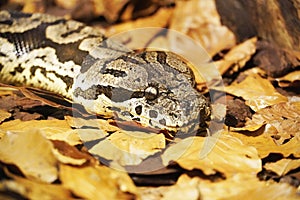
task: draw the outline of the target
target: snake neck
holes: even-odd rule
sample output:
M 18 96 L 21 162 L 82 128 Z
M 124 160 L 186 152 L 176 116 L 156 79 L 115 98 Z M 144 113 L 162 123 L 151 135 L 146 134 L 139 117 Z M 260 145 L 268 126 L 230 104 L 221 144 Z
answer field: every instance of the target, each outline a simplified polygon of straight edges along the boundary
M 106 39 L 101 32 L 78 22 L 41 14 L 10 13 L 2 10 L 0 13 L 0 81 L 5 83 L 35 87 L 54 92 L 72 100 L 73 98 L 73 86 L 78 74 L 85 73 L 92 64 L 100 59 L 111 59 L 127 52 L 127 49 Z

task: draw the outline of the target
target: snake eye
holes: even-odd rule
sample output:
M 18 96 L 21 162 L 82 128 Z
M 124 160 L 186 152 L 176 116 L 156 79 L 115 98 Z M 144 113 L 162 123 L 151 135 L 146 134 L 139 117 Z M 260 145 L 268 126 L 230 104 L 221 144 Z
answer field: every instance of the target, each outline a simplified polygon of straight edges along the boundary
M 158 88 L 153 86 L 150 86 L 146 88 L 144 92 L 145 92 L 145 98 L 150 101 L 154 100 L 158 97 L 159 91 L 158 93 Z

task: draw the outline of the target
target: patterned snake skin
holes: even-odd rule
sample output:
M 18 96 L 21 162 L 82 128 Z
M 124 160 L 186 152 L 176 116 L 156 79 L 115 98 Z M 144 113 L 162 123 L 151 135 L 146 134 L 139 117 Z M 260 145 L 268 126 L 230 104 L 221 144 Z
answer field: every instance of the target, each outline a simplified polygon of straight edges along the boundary
M 137 53 L 129 50 L 124 46 L 108 39 L 96 29 L 78 22 L 43 14 L 28 14 L 16 12 L 0 11 L 0 82 L 35 87 L 54 92 L 83 105 L 89 112 L 104 116 L 111 116 L 115 115 L 126 120 L 133 120 L 145 126 L 163 130 L 177 131 L 181 130 L 185 132 L 201 128 L 210 115 L 210 108 L 205 97 L 195 89 L 194 76 L 192 71 L 182 59 L 173 53 L 160 51 L 145 51 Z

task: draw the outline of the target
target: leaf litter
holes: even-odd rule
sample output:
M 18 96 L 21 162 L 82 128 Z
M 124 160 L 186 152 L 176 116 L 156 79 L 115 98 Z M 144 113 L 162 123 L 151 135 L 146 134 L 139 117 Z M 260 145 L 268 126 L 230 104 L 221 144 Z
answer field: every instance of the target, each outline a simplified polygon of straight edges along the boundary
M 213 58 L 207 66 L 215 66 L 223 76 L 226 84 L 225 91 L 250 107 L 252 114 L 247 116 L 245 124 L 239 127 L 229 127 L 225 124 L 220 136 L 213 139 L 214 147 L 207 151 L 206 157 L 201 157 L 201 152 L 205 146 L 208 137 L 195 136 L 170 142 L 166 140 L 164 134 L 145 133 L 137 131 L 127 131 L 115 126 L 111 119 L 89 119 L 69 116 L 69 108 L 39 97 L 30 92 L 5 85 L 0 86 L 0 164 L 1 172 L 0 197 L 9 198 L 11 193 L 30 199 L 38 199 L 42 196 L 47 199 L 167 199 L 300 199 L 300 178 L 297 174 L 300 169 L 299 120 L 300 104 L 298 88 L 299 71 L 293 65 L 290 72 L 274 78 L 261 61 L 258 66 L 252 66 L 260 59 L 255 57 L 262 44 L 259 38 L 251 38 L 237 45 L 234 36 L 227 27 L 223 26 L 212 2 L 206 4 L 202 1 L 195 0 L 174 2 L 160 1 L 144 7 L 126 0 L 117 5 L 118 1 L 91 1 L 83 6 L 70 0 L 70 4 L 57 0 L 57 7 L 53 7 L 51 13 L 64 14 L 70 18 L 89 20 L 102 15 L 109 23 L 118 22 L 112 25 L 95 22 L 95 26 L 110 35 L 131 29 L 151 26 L 174 29 L 190 36 L 196 41 L 202 44 Z M 175 169 L 179 177 L 173 185 L 152 186 L 159 180 L 150 178 L 158 172 L 137 175 L 142 184 L 145 177 L 151 180 L 152 184 L 141 186 L 133 182 L 132 175 L 123 171 L 128 165 L 138 166 L 153 155 L 157 157 L 166 174 Z M 180 42 L 166 34 L 154 33 L 150 36 L 137 38 L 129 35 L 122 42 L 140 43 L 146 47 L 156 43 L 166 47 L 173 41 Z M 41 0 L 39 5 L 28 1 L 18 3 L 27 12 L 46 11 L 46 5 Z M 299 58 L 299 52 L 284 50 L 286 55 Z M 84 11 L 89 11 L 89 17 L 79 13 L 79 5 Z M 195 77 L 198 85 L 203 85 L 204 78 Z M 100 157 L 112 165 L 106 166 L 96 158 Z M 269 172 L 276 173 L 276 178 L 259 178 L 268 177 Z M 207 79 L 207 85 L 214 85 L 213 79 Z M 288 177 L 297 177 L 284 183 L 278 180 L 289 180 Z M 86 149 L 86 144 L 91 145 L 91 149 Z M 218 86 L 211 89 L 219 90 Z M 279 55 L 282 51 L 276 51 Z M 202 12 L 204 8 L 207 12 Z

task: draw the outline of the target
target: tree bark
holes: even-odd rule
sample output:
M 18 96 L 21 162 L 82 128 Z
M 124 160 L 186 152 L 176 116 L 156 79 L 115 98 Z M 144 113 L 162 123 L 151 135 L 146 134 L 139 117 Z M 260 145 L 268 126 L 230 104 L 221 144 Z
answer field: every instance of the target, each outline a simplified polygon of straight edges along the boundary
M 237 41 L 241 42 L 250 37 L 257 36 L 263 40 L 265 40 L 282 48 L 290 49 L 300 51 L 300 0 L 215 0 L 218 11 L 221 17 L 222 23 L 229 27 L 236 35 Z

